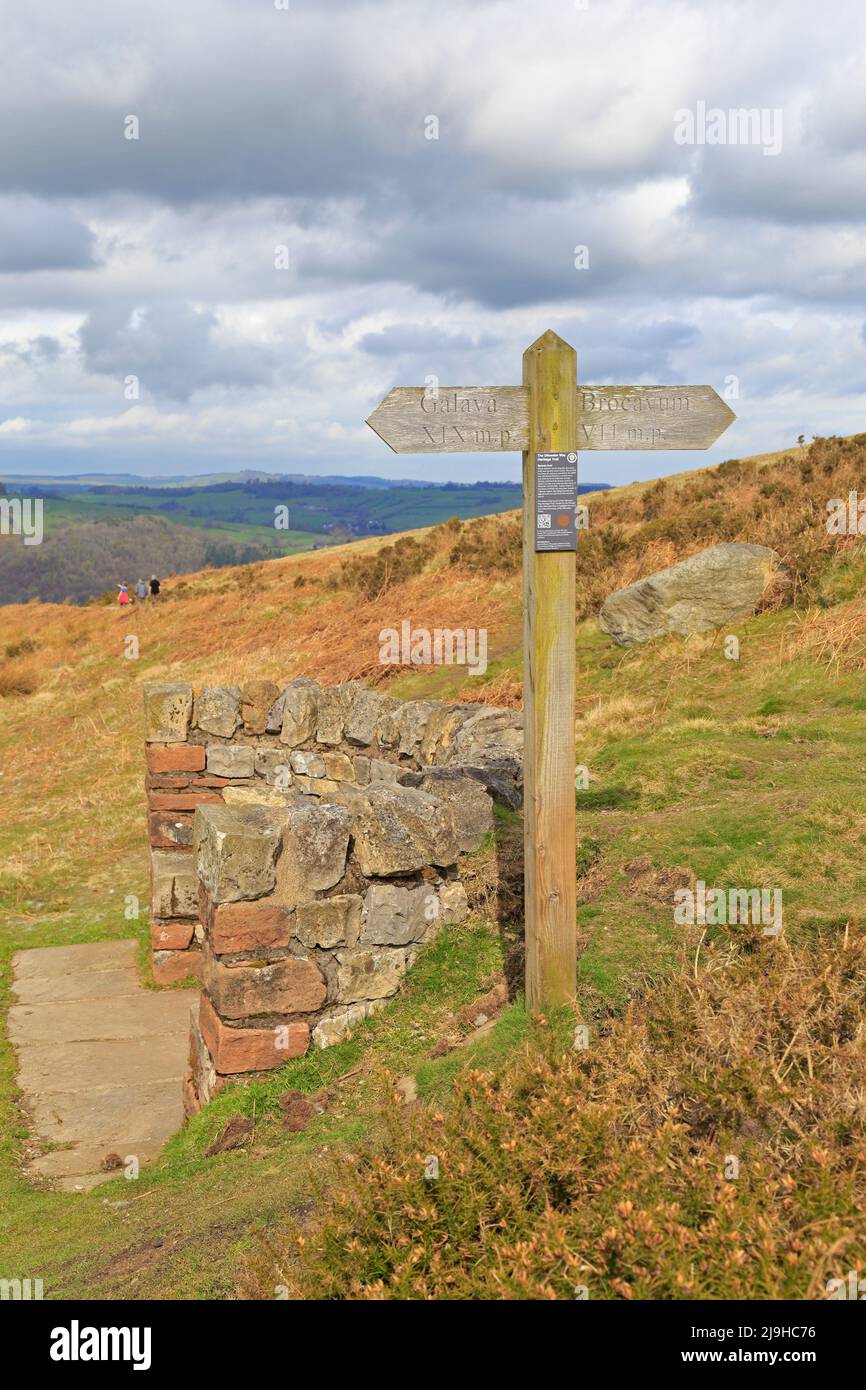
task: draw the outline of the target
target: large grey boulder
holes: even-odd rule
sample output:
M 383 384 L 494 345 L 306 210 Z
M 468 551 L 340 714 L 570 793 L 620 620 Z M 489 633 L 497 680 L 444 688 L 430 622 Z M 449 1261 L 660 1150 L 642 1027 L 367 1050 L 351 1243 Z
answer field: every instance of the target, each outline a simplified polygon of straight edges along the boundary
M 667 634 L 687 635 L 708 631 L 740 620 L 753 612 L 773 576 L 778 560 L 775 552 L 762 545 L 722 542 L 612 594 L 605 601 L 599 613 L 599 625 L 619 646 L 628 646 Z

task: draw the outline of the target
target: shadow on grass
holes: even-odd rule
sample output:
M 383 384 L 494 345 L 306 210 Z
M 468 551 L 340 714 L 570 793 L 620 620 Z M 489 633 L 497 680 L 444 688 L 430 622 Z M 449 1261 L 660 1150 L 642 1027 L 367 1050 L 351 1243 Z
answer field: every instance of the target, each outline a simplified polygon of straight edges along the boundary
M 617 785 L 593 791 L 589 790 L 579 792 L 577 798 L 577 812 L 634 809 L 640 800 L 640 793 L 636 790 L 623 785 Z

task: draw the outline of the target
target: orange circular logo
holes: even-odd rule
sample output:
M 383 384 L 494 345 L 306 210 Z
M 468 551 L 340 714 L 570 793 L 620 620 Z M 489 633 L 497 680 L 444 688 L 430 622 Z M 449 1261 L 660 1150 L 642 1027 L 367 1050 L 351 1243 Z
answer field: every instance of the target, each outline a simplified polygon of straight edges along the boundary
M 570 523 L 571 519 L 569 513 L 560 513 L 555 518 L 555 522 L 558 527 L 567 527 Z

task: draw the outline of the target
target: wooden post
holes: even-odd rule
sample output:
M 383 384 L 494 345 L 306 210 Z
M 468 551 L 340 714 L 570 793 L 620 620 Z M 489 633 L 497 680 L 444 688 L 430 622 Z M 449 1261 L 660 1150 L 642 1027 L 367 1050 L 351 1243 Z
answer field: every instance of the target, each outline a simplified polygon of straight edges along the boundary
M 542 459 L 544 501 L 539 514 L 536 504 L 536 454 L 574 454 L 581 450 L 693 449 L 709 447 L 736 417 L 710 385 L 583 386 L 578 400 L 575 350 L 549 330 L 523 353 L 523 386 L 439 387 L 434 396 L 421 387 L 393 387 L 366 421 L 396 453 L 523 450 L 524 528 L 523 536 L 525 737 L 524 760 L 526 997 L 532 1011 L 573 1001 L 576 991 L 576 847 L 574 711 L 575 699 L 575 554 L 560 547 L 573 542 L 569 519 L 574 487 L 573 459 Z
M 571 552 L 536 552 L 536 452 L 577 449 L 576 351 L 551 331 L 547 331 L 523 353 L 523 384 L 529 391 L 529 446 L 523 454 L 524 674 L 524 801 L 526 988 L 527 1007 L 534 1011 L 571 1002 L 576 995 L 575 736 L 575 555 Z

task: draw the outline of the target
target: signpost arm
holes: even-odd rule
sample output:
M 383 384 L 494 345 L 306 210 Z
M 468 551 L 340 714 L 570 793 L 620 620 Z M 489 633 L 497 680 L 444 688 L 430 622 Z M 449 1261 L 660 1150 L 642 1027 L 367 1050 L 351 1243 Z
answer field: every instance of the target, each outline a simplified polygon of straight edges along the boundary
M 573 552 L 536 552 L 536 485 L 535 454 L 540 451 L 569 451 L 577 448 L 576 351 L 550 330 L 524 352 L 523 383 L 529 392 L 529 434 L 527 451 L 523 453 L 524 671 L 524 801 L 526 1000 L 530 1011 L 572 1002 L 576 994 L 575 739 L 575 557 Z

